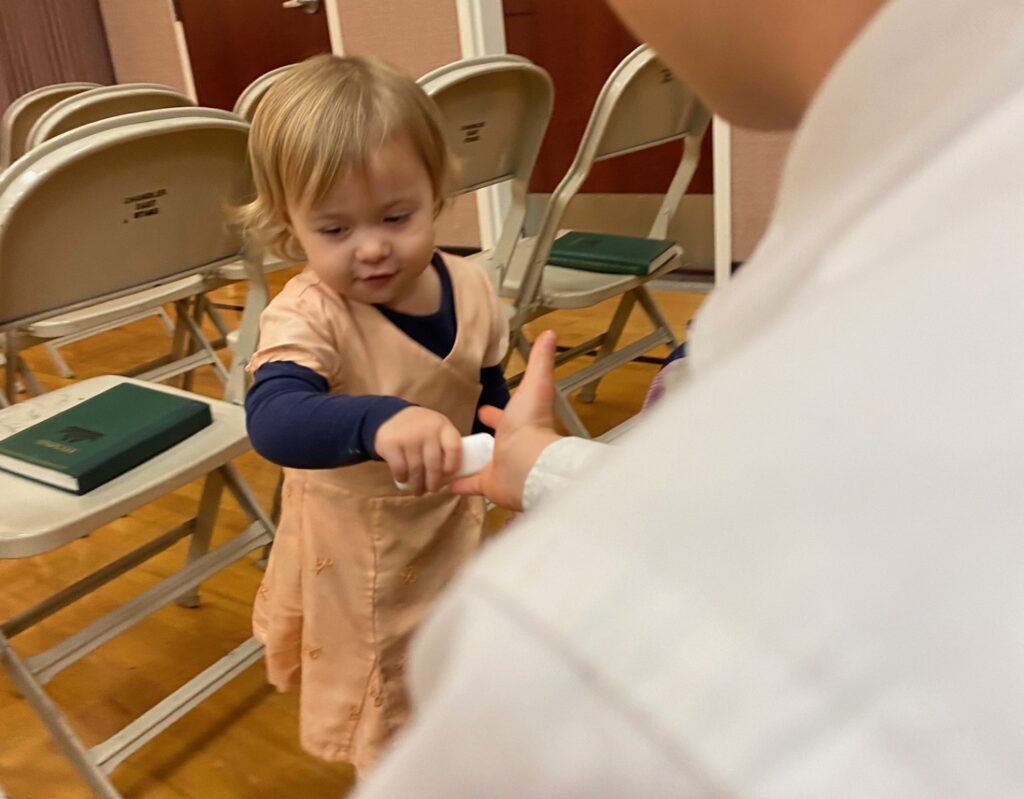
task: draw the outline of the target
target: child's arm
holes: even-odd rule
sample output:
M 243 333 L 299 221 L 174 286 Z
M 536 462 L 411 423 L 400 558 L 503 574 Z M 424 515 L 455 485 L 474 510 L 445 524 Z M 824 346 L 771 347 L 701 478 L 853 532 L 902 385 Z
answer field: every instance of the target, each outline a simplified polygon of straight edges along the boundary
M 334 468 L 379 458 L 374 445 L 380 426 L 411 404 L 397 397 L 330 395 L 326 379 L 311 369 L 288 361 L 276 361 L 260 367 L 245 402 L 248 431 L 254 447 L 263 457 L 282 466 L 307 469 Z

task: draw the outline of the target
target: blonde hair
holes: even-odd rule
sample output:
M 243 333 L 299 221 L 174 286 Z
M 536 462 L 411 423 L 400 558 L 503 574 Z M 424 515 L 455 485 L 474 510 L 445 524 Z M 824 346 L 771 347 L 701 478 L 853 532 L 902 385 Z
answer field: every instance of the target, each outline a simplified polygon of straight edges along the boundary
M 414 148 L 430 176 L 435 200 L 435 214 L 440 212 L 451 184 L 451 161 L 437 108 L 413 79 L 375 58 L 319 55 L 296 65 L 273 84 L 258 106 L 252 122 L 248 146 L 256 193 L 254 201 L 237 209 L 237 218 L 251 244 L 286 260 L 304 260 L 305 256 L 286 225 L 287 207 L 309 196 L 314 205 L 322 200 L 343 170 L 365 170 L 368 156 L 392 137 L 405 137 Z

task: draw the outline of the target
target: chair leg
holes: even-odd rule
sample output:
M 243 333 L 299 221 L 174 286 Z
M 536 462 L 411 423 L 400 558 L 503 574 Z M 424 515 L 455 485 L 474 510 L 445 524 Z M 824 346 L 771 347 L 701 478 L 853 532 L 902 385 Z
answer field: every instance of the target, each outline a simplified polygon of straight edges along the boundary
M 202 296 L 193 298 L 192 302 L 191 313 L 193 324 L 189 326 L 191 334 L 188 339 L 187 355 L 191 355 L 199 351 L 199 346 L 196 340 L 196 334 L 195 330 L 196 326 L 201 326 L 203 315 Z M 182 375 L 182 380 L 181 387 L 188 391 L 193 391 L 195 372 L 191 369 Z
M 555 409 L 570 435 L 582 438 L 590 439 L 592 436 L 570 403 L 567 392 L 563 392 L 556 383 L 555 400 Z
M 279 471 L 274 491 L 270 515 L 270 518 L 276 528 L 280 521 L 282 504 L 284 477 L 283 470 Z M 266 569 L 272 547 L 272 543 L 268 543 L 263 549 L 259 557 L 256 562 L 256 566 L 262 570 Z
M 194 530 L 190 538 L 189 549 L 186 558 L 186 566 L 208 553 L 225 481 L 220 469 L 207 474 L 200 500 Z M 198 607 L 199 603 L 198 585 L 196 588 L 177 599 L 177 604 L 183 607 L 190 608 Z
M 189 340 L 189 330 L 185 319 L 189 312 L 188 300 L 179 300 L 174 303 L 175 319 L 169 361 L 174 362 L 182 359 L 185 355 L 186 347 Z M 181 387 L 181 379 L 176 382 L 177 387 Z
M 607 357 L 616 347 L 631 313 L 636 303 L 636 296 L 634 292 L 630 291 L 622 297 L 596 356 L 597 360 Z M 602 377 L 598 377 L 581 388 L 578 398 L 581 402 L 592 403 L 596 397 L 597 389 Z
M 646 286 L 641 286 L 634 290 L 637 298 L 648 317 L 657 330 L 663 332 L 667 339 L 666 344 L 672 349 L 677 348 L 680 343 L 671 326 L 665 318 L 651 296 Z
M 101 799 L 123 799 L 103 772 L 50 698 L 5 636 L 0 630 L 0 659 L 23 696 L 52 734 L 58 745 L 82 776 L 93 792 Z
M 44 345 L 49 357 L 60 377 L 68 379 L 74 379 L 75 373 L 70 367 L 60 352 L 58 346 L 54 343 L 48 343 Z
M 554 403 L 556 411 L 570 435 L 588 439 L 592 437 L 580 418 L 570 404 L 567 392 L 561 390 L 556 381 Z M 521 331 L 516 337 L 515 345 L 524 361 L 528 362 L 533 342 Z
M 162 306 L 157 309 L 156 314 L 168 334 L 173 336 L 175 329 L 174 323 L 173 322 L 165 309 Z
M 203 312 L 207 315 L 217 330 L 220 338 L 224 340 L 231 331 L 217 307 L 204 295 L 201 298 Z

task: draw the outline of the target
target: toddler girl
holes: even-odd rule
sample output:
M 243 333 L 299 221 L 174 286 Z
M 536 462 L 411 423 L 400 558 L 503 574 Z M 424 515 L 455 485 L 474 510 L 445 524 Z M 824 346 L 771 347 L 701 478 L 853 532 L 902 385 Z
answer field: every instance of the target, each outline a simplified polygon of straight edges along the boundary
M 255 634 L 265 645 L 269 680 L 282 691 L 301 683 L 300 722 L 303 747 L 324 759 L 350 761 L 361 773 L 407 716 L 403 671 L 408 640 L 432 601 L 477 546 L 483 525 L 483 500 L 453 496 L 445 486 L 460 464 L 462 435 L 481 430 L 475 411 L 482 404 L 504 406 L 509 394 L 499 366 L 507 344 L 507 321 L 487 276 L 477 264 L 436 251 L 434 221 L 443 203 L 450 162 L 436 108 L 412 79 L 373 59 L 318 56 L 293 68 L 266 93 L 251 125 L 250 153 L 258 198 L 240 212 L 249 236 L 269 251 L 306 264 L 266 309 L 261 319 L 260 346 L 249 366 L 255 381 L 245 401 L 249 431 L 255 450 L 285 468 L 280 526 L 254 609 Z

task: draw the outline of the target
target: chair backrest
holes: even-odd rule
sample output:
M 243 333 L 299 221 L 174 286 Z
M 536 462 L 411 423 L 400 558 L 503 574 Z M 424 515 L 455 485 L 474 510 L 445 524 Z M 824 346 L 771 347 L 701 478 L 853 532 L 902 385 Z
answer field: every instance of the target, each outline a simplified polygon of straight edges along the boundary
M 62 100 L 41 115 L 29 132 L 26 147 L 30 149 L 60 134 L 82 125 L 123 114 L 164 108 L 191 107 L 195 105 L 193 101 L 173 88 L 156 84 L 123 84 L 92 89 Z
M 529 263 L 521 283 L 516 305 L 521 309 L 532 305 L 539 294 L 545 265 L 565 211 L 585 180 L 595 162 L 639 151 L 672 141 L 684 140 L 683 154 L 648 234 L 651 238 L 663 238 L 696 169 L 703 137 L 711 120 L 711 113 L 690 90 L 671 73 L 649 47 L 641 45 L 626 57 L 612 72 L 600 92 L 572 164 L 552 194 L 544 210 Z
M 139 112 L 119 115 L 77 127 L 46 141 L 24 154 L 6 170 L 0 174 L 0 192 L 9 185 L 25 170 L 31 168 L 35 162 L 59 148 L 83 138 L 121 126 L 188 117 L 193 118 L 218 119 L 231 121 L 237 120 L 237 116 L 224 110 L 201 107 L 182 107 Z
M 289 64 L 274 69 L 258 77 L 242 90 L 233 108 L 233 112 L 247 121 L 251 122 L 256 109 L 269 88 L 289 70 L 295 65 Z
M 242 248 L 240 235 L 226 224 L 226 209 L 247 199 L 252 190 L 246 152 L 248 125 L 241 120 L 205 118 L 199 115 L 117 126 L 67 143 L 43 155 L 0 191 L 0 331 L 214 268 L 238 258 Z
M 503 278 L 525 221 L 528 184 L 552 112 L 553 86 L 548 73 L 526 59 L 516 56 L 485 56 L 447 64 L 422 76 L 418 82 L 439 107 L 444 123 L 446 137 L 455 159 L 457 172 L 456 193 L 465 193 L 508 181 L 511 187 L 512 201 L 498 241 L 485 263 L 499 279 Z
M 11 103 L 0 119 L 0 169 L 4 169 L 25 152 L 29 131 L 41 115 L 58 102 L 76 94 L 99 87 L 97 83 L 75 82 L 49 85 L 24 94 Z

